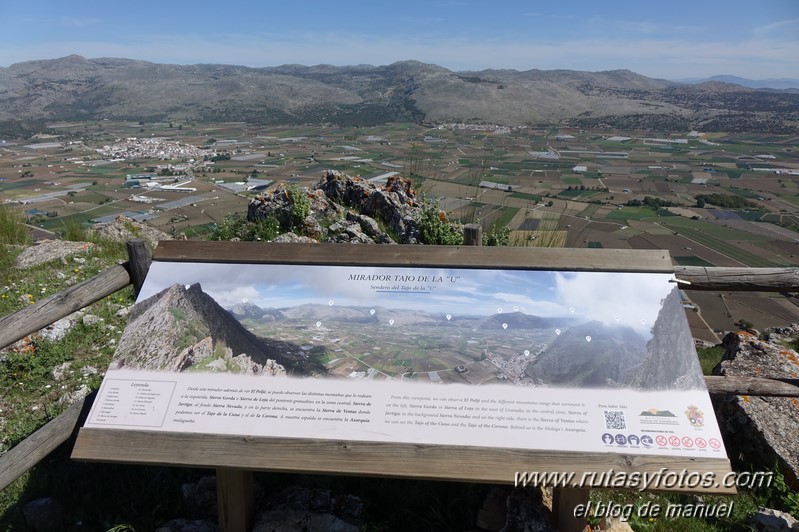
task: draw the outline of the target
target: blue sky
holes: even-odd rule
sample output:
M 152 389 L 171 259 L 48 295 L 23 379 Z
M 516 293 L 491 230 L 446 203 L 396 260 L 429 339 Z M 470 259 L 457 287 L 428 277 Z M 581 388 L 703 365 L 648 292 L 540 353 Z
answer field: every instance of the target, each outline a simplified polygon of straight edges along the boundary
M 788 77 L 799 78 L 799 0 L 652 1 L 582 1 L 557 2 L 460 0 L 408 0 L 396 2 L 332 0 L 320 1 L 256 2 L 152 1 L 118 2 L 42 0 L 30 3 L 0 0 L 3 29 L 0 33 L 0 67 L 27 60 L 55 58 L 75 53 L 87 57 L 122 57 L 177 64 L 214 63 L 238 64 L 257 67 L 287 64 L 381 65 L 411 58 L 457 70 L 479 70 L 484 68 L 606 70 L 626 68 L 651 77 L 672 79 L 728 74 L 751 78 Z
M 444 315 L 487 316 L 517 311 L 544 317 L 572 316 L 614 324 L 627 325 L 647 335 L 658 314 L 661 300 L 674 288 L 670 274 L 587 272 L 513 271 L 334 266 L 302 266 L 202 263 L 173 263 L 155 261 L 139 296 L 139 302 L 176 283 L 188 285 L 200 282 L 203 290 L 226 309 L 243 302 L 253 303 L 263 308 L 283 308 L 312 304 L 417 310 Z M 427 286 L 425 293 L 384 293 L 378 291 L 394 285 Z M 392 281 L 350 280 L 352 274 L 389 276 Z M 396 275 L 431 277 L 429 282 L 394 280 Z

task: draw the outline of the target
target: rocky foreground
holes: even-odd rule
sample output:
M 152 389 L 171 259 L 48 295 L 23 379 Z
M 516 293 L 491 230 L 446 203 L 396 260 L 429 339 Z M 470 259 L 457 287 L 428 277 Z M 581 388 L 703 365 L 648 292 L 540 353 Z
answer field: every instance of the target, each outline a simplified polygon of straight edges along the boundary
M 723 395 L 715 395 L 713 399 L 714 409 L 725 441 L 725 445 L 732 461 L 740 460 L 742 466 L 771 470 L 776 463 L 795 490 L 799 487 L 799 399 L 795 397 L 774 397 Z M 726 376 L 759 377 L 782 379 L 799 379 L 799 357 L 796 350 L 799 333 L 799 324 L 793 326 L 768 329 L 759 335 L 756 331 L 741 331 L 728 333 L 723 340 L 724 352 L 723 359 L 714 370 L 714 374 Z

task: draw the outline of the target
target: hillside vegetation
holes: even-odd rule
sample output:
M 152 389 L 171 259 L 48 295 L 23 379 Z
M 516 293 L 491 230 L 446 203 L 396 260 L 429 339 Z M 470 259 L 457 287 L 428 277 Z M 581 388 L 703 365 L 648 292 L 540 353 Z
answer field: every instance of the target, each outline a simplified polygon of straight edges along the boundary
M 404 120 L 423 123 L 465 122 L 513 125 L 549 125 L 687 130 L 764 131 L 787 134 L 799 132 L 799 94 L 789 91 L 764 91 L 716 81 L 695 85 L 684 85 L 645 77 L 624 69 L 604 72 L 487 70 L 476 72 L 455 72 L 439 66 L 408 60 L 383 66 L 364 65 L 343 67 L 287 65 L 262 69 L 230 65 L 172 65 L 117 58 L 88 59 L 75 55 L 59 59 L 23 62 L 0 69 L 0 119 L 10 131 L 19 127 L 19 120 L 73 120 L 104 119 L 222 121 L 240 121 L 263 124 L 332 123 L 346 125 L 371 125 Z

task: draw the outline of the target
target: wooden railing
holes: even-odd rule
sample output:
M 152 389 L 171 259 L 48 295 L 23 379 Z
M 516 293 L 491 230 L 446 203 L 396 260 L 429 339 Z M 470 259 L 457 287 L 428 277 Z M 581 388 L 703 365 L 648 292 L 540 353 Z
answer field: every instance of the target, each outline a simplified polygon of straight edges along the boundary
M 4 348 L 33 333 L 132 284 L 137 294 L 149 269 L 151 254 L 144 240 L 134 240 L 127 243 L 129 260 L 105 271 L 92 278 L 19 311 L 0 319 L 0 348 Z M 683 290 L 745 290 L 783 292 L 799 291 L 799 268 L 731 268 L 674 266 L 675 275 Z M 94 398 L 93 394 L 70 407 L 33 434 L 0 457 L 0 491 L 35 465 L 72 436 L 82 424 Z M 706 381 L 709 394 L 726 394 L 799 397 L 799 379 L 775 379 L 750 377 L 706 376 Z M 479 246 L 480 238 L 479 231 L 467 228 L 468 242 Z

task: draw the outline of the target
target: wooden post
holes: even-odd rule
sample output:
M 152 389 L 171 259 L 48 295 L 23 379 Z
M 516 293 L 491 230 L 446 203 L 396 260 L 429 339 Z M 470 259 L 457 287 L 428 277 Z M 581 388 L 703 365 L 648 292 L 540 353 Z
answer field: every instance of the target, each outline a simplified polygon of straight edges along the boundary
M 782 268 L 710 267 L 686 266 L 674 266 L 675 277 L 686 282 L 678 284 L 682 290 L 703 290 L 718 291 L 722 290 L 745 291 L 799 292 L 799 267 Z
M 126 245 L 129 258 L 130 275 L 134 290 L 136 296 L 138 296 L 147 274 L 152 260 L 152 254 L 145 239 L 135 239 L 126 242 Z
M 253 491 L 252 487 L 253 479 L 251 471 L 225 468 L 216 468 L 219 527 L 220 532 L 246 532 L 251 529 L 253 517 Z
M 482 246 L 482 228 L 480 224 L 466 224 L 463 229 L 464 241 L 464 245 L 471 246 Z
M 555 519 L 555 528 L 560 532 L 584 532 L 588 520 L 584 517 L 575 517 L 575 510 L 578 505 L 586 505 L 589 500 L 590 489 L 582 488 L 577 488 L 555 487 L 553 491 L 553 515 Z
M 706 376 L 705 379 L 709 394 L 720 394 L 725 393 L 737 395 L 768 396 L 795 397 L 799 397 L 799 379 L 780 379 L 753 377 L 736 376 Z

